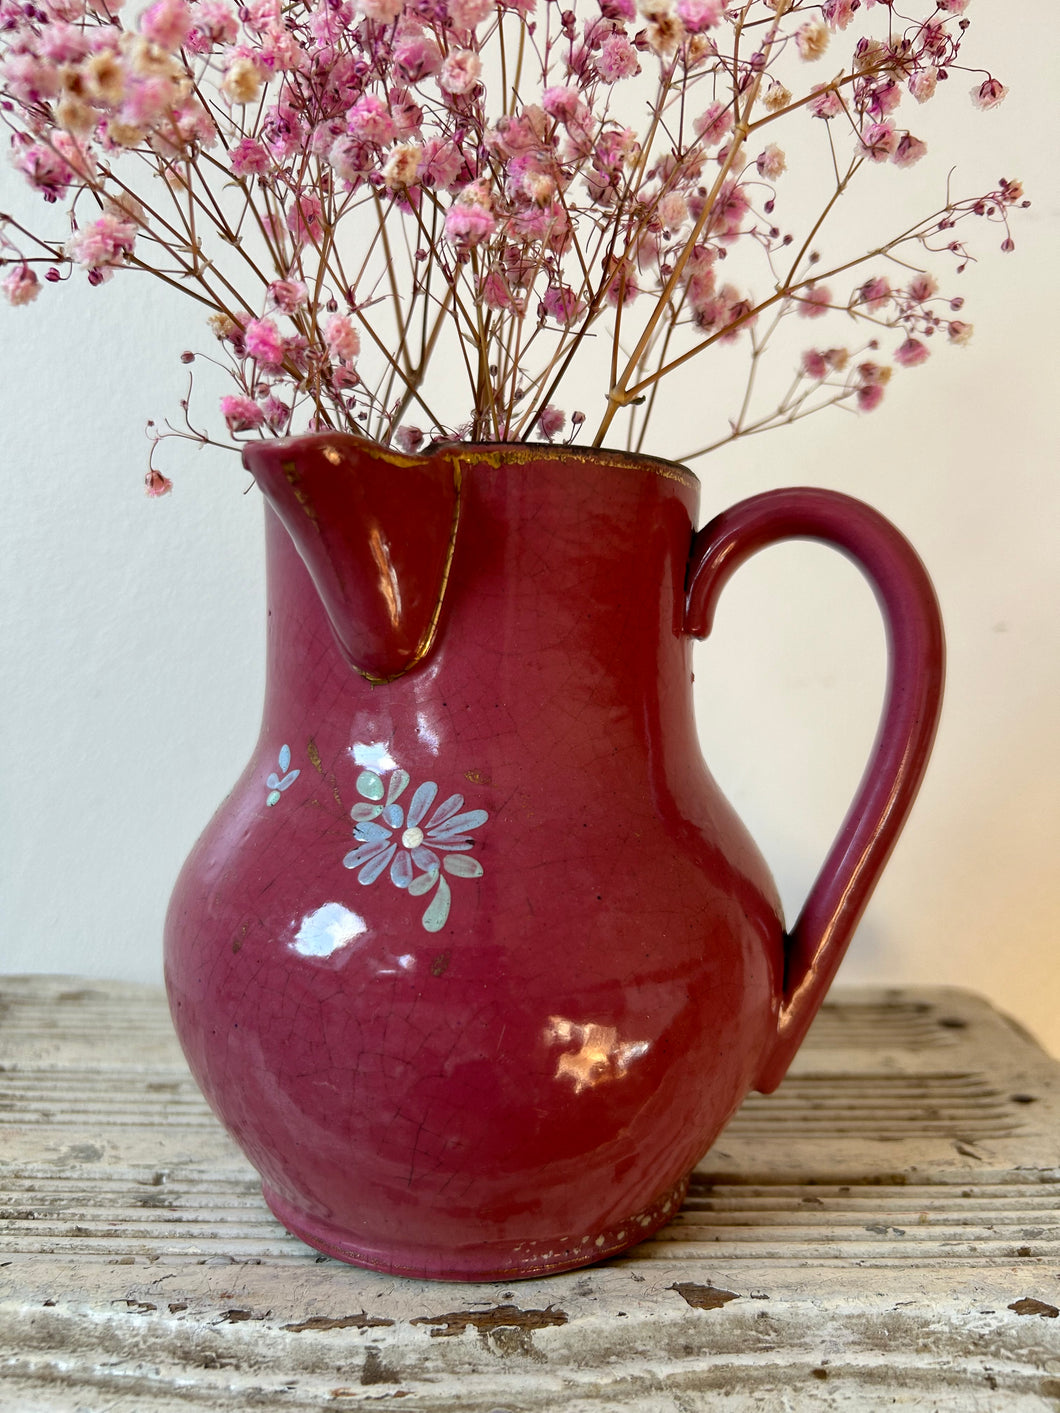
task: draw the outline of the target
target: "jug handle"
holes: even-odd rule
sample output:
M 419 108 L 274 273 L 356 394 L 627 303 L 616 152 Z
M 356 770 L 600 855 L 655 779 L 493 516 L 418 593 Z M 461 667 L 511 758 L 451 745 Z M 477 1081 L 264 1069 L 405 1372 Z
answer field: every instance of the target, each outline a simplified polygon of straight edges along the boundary
M 944 670 L 944 638 L 937 600 L 930 579 L 911 545 L 887 519 L 860 501 L 839 493 L 806 487 L 765 492 L 740 502 L 711 521 L 694 537 L 686 582 L 685 631 L 699 639 L 709 635 L 719 594 L 733 572 L 757 550 L 786 539 L 813 539 L 835 547 L 855 562 L 869 580 L 885 620 L 888 646 L 888 680 L 881 719 L 869 761 L 850 808 L 791 931 L 785 937 L 784 982 L 775 1038 L 754 1085 L 768 1093 L 780 1083 L 822 1002 L 919 789 L 936 730 L 941 705 Z

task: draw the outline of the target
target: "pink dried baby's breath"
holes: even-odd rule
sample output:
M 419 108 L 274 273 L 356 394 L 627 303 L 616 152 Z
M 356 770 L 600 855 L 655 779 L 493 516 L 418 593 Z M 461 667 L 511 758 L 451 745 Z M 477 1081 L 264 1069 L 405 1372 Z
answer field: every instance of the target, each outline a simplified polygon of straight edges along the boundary
M 733 342 L 764 309 L 898 328 L 897 367 L 924 361 L 932 332 L 961 343 L 970 327 L 923 276 L 895 289 L 835 244 L 831 223 L 798 229 L 800 203 L 776 186 L 788 163 L 774 135 L 813 116 L 832 120 L 837 183 L 844 164 L 910 166 L 927 150 L 897 116 L 905 93 L 924 103 L 959 72 L 965 0 L 913 0 L 910 15 L 874 0 L 638 0 L 536 1 L 482 0 L 140 0 L 148 8 L 123 29 L 115 0 L 0 0 L 0 74 L 16 166 L 45 201 L 70 200 L 75 234 L 38 242 L 52 283 L 79 264 L 96 284 L 129 262 L 188 283 L 209 305 L 238 386 L 222 410 L 231 434 L 279 435 L 335 425 L 400 444 L 398 425 L 416 400 L 432 437 L 563 436 L 556 386 L 580 345 L 630 399 L 609 398 L 597 436 L 603 442 L 614 417 L 629 418 L 632 445 L 657 398 L 639 395 L 698 348 Z M 1025 201 L 1018 183 L 1004 182 L 978 200 L 947 202 L 936 217 L 870 247 L 896 270 L 929 258 L 968 263 L 962 221 L 1003 223 Z M 812 348 L 796 359 L 802 399 L 877 406 L 890 370 L 845 350 Z M 468 370 L 475 411 L 447 409 L 415 358 Z M 43 287 L 7 236 L 0 243 L 0 285 L 9 302 L 28 302 Z M 642 72 L 660 95 L 636 130 L 622 126 L 620 85 Z M 978 107 L 996 107 L 1006 90 L 983 69 L 972 95 Z M 815 87 L 799 67 L 827 52 L 837 58 Z M 151 198 L 137 216 L 113 199 L 129 189 Z M 738 283 L 722 283 L 722 259 L 737 259 Z M 826 288 L 846 269 L 858 271 L 840 294 Z M 762 361 L 748 411 L 768 382 Z M 150 181 L 136 185 L 135 162 L 146 163 Z M 771 335 L 758 329 L 756 359 Z M 636 320 L 620 310 L 637 298 Z M 214 143 L 217 161 L 197 160 Z
M 251 398 L 244 396 L 229 395 L 221 398 L 220 409 L 230 433 L 234 434 L 259 428 L 265 423 L 265 415 L 261 407 Z
M 698 137 L 708 146 L 718 145 L 732 129 L 734 123 L 731 102 L 714 101 L 709 103 L 702 113 L 693 119 L 693 129 Z
M 172 491 L 172 481 L 152 466 L 145 476 L 145 490 L 147 495 L 152 498 L 157 498 L 165 495 Z
M 689 33 L 699 34 L 720 24 L 724 16 L 724 0 L 678 0 L 676 12 L 684 27 Z
M 308 292 L 306 284 L 298 280 L 281 280 L 272 282 L 268 287 L 268 297 L 270 305 L 289 317 L 307 304 Z
M 7 301 L 14 306 L 23 306 L 32 302 L 39 295 L 41 286 L 36 273 L 24 263 L 13 268 L 0 284 Z
M 974 106 L 982 110 L 992 109 L 1002 102 L 1009 90 L 1000 81 L 991 77 L 971 90 Z
M 273 320 L 265 318 L 250 321 L 244 332 L 244 341 L 247 355 L 268 368 L 277 368 L 282 365 L 284 357 L 284 341 L 277 326 Z
M 171 52 L 179 49 L 192 28 L 193 22 L 191 11 L 185 0 L 156 0 L 140 18 L 140 33 L 163 49 Z
M 795 297 L 798 307 L 798 313 L 805 318 L 816 318 L 824 316 L 832 306 L 832 294 L 827 286 L 815 285 Z
M 926 344 L 917 339 L 910 337 L 905 340 L 894 353 L 895 362 L 904 367 L 914 367 L 925 362 L 930 355 L 930 351 Z
M 451 52 L 443 62 L 438 79 L 439 86 L 447 93 L 458 96 L 468 93 L 475 86 L 481 72 L 481 59 L 475 51 L 465 49 Z
M 536 432 L 540 439 L 551 441 L 561 434 L 566 423 L 566 414 L 559 408 L 549 403 L 541 411 L 537 421 Z
M 905 132 L 901 136 L 892 157 L 893 165 L 903 168 L 911 166 L 920 160 L 927 152 L 927 144 L 910 133 Z
M 637 51 L 624 34 L 617 33 L 610 36 L 603 44 L 594 62 L 597 72 L 605 82 L 614 83 L 637 75 L 641 70 Z
M 328 350 L 332 357 L 346 363 L 353 363 L 359 355 L 361 348 L 360 334 L 353 320 L 347 316 L 336 314 L 329 318 L 325 326 L 325 339 Z

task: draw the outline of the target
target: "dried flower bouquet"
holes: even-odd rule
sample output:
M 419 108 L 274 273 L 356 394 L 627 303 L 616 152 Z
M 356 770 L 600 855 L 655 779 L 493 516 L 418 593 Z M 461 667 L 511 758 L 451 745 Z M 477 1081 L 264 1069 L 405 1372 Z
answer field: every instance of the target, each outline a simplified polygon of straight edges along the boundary
M 0 215 L 1 287 L 15 306 L 81 270 L 94 285 L 137 269 L 202 303 L 214 336 L 209 354 L 236 382 L 219 408 L 231 439 L 336 427 L 411 449 L 435 440 L 572 440 L 640 449 L 683 364 L 734 343 L 747 364 L 744 385 L 721 430 L 688 456 L 836 405 L 874 409 L 894 367 L 922 364 L 933 338 L 966 342 L 961 299 L 940 290 L 934 264 L 959 272 L 969 258 L 963 227 L 978 218 L 1001 224 L 1003 249 L 1011 249 L 1009 209 L 1026 203 L 1017 180 L 970 198 L 945 193 L 936 211 L 897 223 L 886 200 L 869 241 L 850 248 L 848 196 L 882 166 L 911 168 L 927 150 L 915 131 L 918 108 L 948 88 L 981 109 L 997 106 L 1006 90 L 990 73 L 962 67 L 967 0 L 744 0 L 590 0 L 357 0 L 156 1 L 127 23 L 119 0 L 0 0 L 0 113 L 10 132 L 14 166 L 61 217 L 50 235 Z M 194 425 L 186 397 L 183 426 L 165 431 L 212 443 L 215 435 Z M 171 481 L 151 464 L 148 491 L 166 492 Z M 574 378 L 586 410 L 564 405 Z

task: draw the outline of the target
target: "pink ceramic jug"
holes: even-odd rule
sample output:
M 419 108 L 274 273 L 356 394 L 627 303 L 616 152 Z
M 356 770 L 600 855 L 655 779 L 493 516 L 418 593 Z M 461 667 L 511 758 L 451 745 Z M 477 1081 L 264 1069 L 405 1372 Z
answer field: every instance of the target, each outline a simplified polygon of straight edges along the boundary
M 252 760 L 184 866 L 167 918 L 166 967 L 172 1013 L 192 1070 L 215 1111 L 262 1175 L 265 1198 L 288 1230 L 338 1259 L 409 1276 L 504 1280 L 579 1266 L 627 1247 L 663 1224 L 679 1206 L 690 1171 L 749 1090 L 778 1084 L 822 999 L 916 792 L 936 726 L 942 684 L 943 639 L 931 584 L 907 542 L 874 511 L 840 494 L 796 489 L 752 497 L 693 535 L 699 487 L 690 472 L 667 462 L 587 450 L 453 444 L 414 458 L 331 433 L 250 445 L 244 458 L 268 500 L 268 684 L 262 732 Z M 850 554 L 873 583 L 889 630 L 890 681 L 877 743 L 852 809 L 792 931 L 785 934 L 774 886 L 761 856 L 711 778 L 697 745 L 691 690 L 691 640 L 706 635 L 720 590 L 737 565 L 763 545 L 790 536 L 820 539 Z

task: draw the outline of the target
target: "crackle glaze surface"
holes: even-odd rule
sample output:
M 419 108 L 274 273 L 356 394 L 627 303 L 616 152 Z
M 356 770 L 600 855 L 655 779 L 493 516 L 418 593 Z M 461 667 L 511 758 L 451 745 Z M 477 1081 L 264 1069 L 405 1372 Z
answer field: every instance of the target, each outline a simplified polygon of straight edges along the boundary
M 312 469 L 286 451 L 255 471 L 280 514 L 268 510 L 268 684 L 262 732 L 253 759 L 191 854 L 176 888 L 167 925 L 166 970 L 173 1018 L 193 1072 L 214 1109 L 261 1173 L 267 1199 L 289 1230 L 342 1259 L 397 1273 L 463 1279 L 533 1275 L 583 1264 L 640 1239 L 668 1219 L 690 1169 L 757 1080 L 781 1021 L 785 941 L 774 887 L 761 857 L 713 783 L 699 751 L 692 714 L 686 580 L 698 491 L 692 477 L 663 463 L 542 451 L 508 457 L 467 449 L 413 462 L 391 457 L 377 506 L 358 504 L 341 530 L 354 548 L 338 578 L 333 526 L 323 568 Z M 409 526 L 402 540 L 388 526 L 392 501 Z M 302 439 L 317 470 L 322 439 Z M 299 535 L 313 579 L 280 518 Z M 420 583 L 402 566 L 431 562 Z

